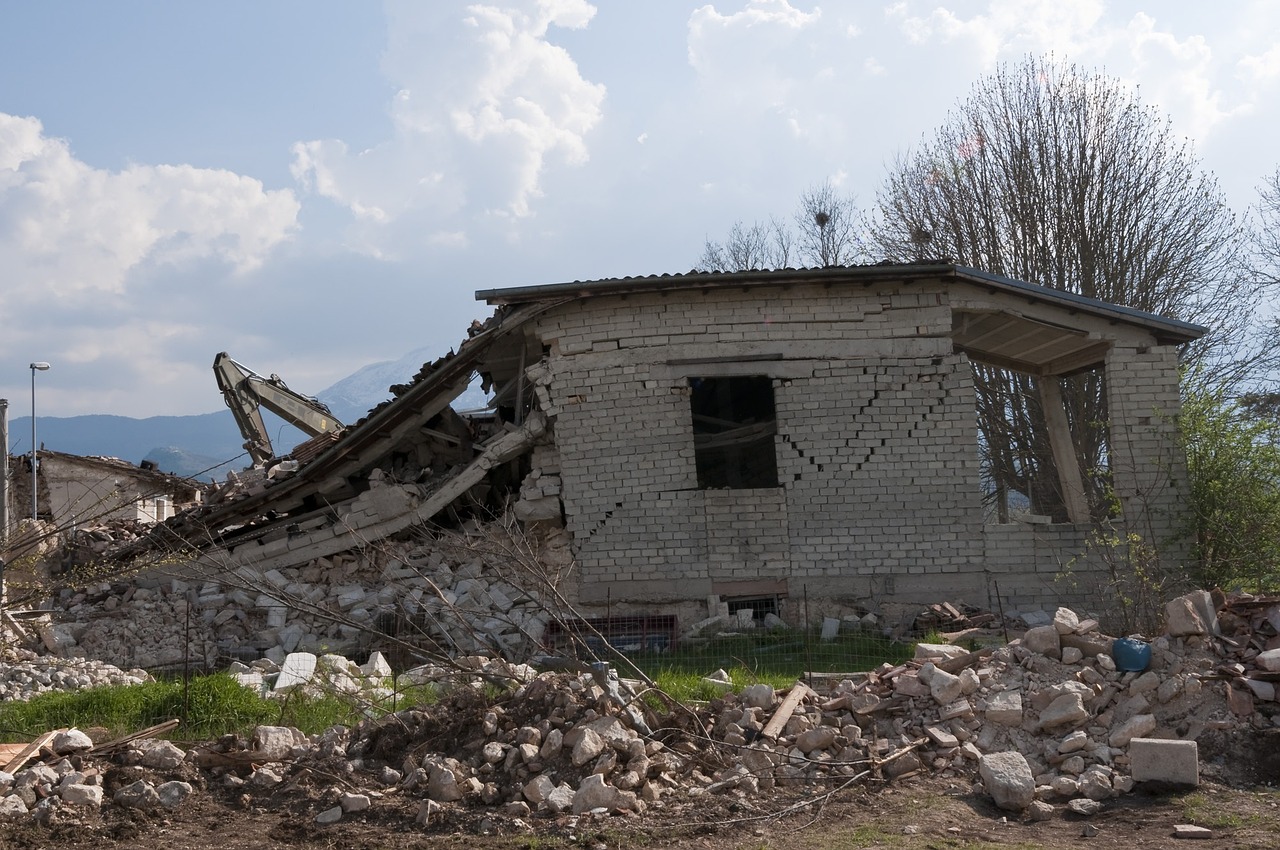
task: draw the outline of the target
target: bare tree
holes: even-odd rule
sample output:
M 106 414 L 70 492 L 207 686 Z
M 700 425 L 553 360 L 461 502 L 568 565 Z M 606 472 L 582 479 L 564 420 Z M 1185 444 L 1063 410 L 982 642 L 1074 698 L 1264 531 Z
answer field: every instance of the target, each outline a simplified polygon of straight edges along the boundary
M 1137 94 L 1110 78 L 1044 59 L 1030 59 L 979 80 L 967 98 L 918 150 L 898 159 L 880 192 L 873 238 L 883 256 L 900 261 L 943 258 L 992 272 L 1208 326 L 1211 332 L 1185 354 L 1188 359 L 1219 363 L 1218 376 L 1235 380 L 1246 374 L 1257 353 L 1240 344 L 1248 337 L 1259 293 L 1242 278 L 1242 229 L 1225 203 L 1215 178 L 1202 170 L 1188 142 L 1175 138 L 1168 121 L 1140 103 Z M 1032 378 L 976 365 L 981 433 L 994 491 L 1016 490 L 1030 497 L 1035 511 L 1062 516 L 1061 497 Z M 1106 413 L 1100 376 L 1087 374 L 1067 381 L 1063 388 L 1083 470 L 1090 472 L 1105 465 Z M 1099 485 L 1094 507 L 1104 511 Z
M 787 266 L 793 250 L 792 235 L 784 225 L 772 218 L 768 224 L 756 223 L 746 227 L 740 220 L 734 224 L 724 242 L 719 243 L 708 240 L 696 267 L 704 271 L 731 271 L 782 268 Z
M 1273 298 L 1280 285 L 1280 167 L 1267 176 L 1259 189 L 1258 201 L 1251 211 L 1252 236 L 1249 263 L 1249 274 L 1256 288 L 1268 290 Z M 1280 417 L 1280 391 L 1273 376 L 1269 382 L 1248 387 L 1236 397 L 1249 415 L 1262 420 L 1275 420 Z M 1280 348 L 1274 341 L 1280 334 L 1280 321 L 1274 309 L 1268 312 L 1271 316 L 1270 335 L 1263 339 L 1270 351 L 1277 352 Z M 1202 395 L 1209 397 L 1224 395 L 1216 387 L 1209 387 Z M 1276 364 L 1274 360 L 1265 363 L 1274 377 Z
M 793 262 L 805 267 L 846 265 L 867 260 L 868 256 L 865 237 L 866 223 L 853 195 L 841 195 L 828 181 L 808 189 L 802 194 L 793 219 L 793 228 L 776 219 L 746 226 L 740 221 L 732 226 L 724 242 L 707 241 L 695 268 L 705 271 L 732 271 L 787 268 Z
M 855 196 L 839 194 L 828 181 L 807 190 L 801 197 L 795 220 L 798 236 L 799 254 L 806 265 L 826 267 L 852 264 L 866 260 L 867 250 L 863 234 L 866 227 L 865 218 L 857 206 Z
M 1256 280 L 1272 284 L 1280 283 L 1280 167 L 1265 179 L 1263 186 L 1259 190 L 1259 200 L 1256 207 L 1257 225 L 1256 234 L 1254 242 L 1255 254 L 1252 265 Z

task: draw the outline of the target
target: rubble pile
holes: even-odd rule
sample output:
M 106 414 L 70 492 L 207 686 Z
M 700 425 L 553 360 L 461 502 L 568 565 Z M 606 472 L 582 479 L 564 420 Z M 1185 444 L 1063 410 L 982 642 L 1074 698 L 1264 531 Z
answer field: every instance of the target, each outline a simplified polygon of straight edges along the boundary
M 41 630 L 46 649 L 61 656 L 103 658 L 148 669 L 189 663 L 211 669 L 227 658 L 268 658 L 279 664 L 292 651 L 354 655 L 367 653 L 377 641 L 370 628 L 409 645 L 418 642 L 459 654 L 478 652 L 506 654 L 540 642 L 550 617 L 537 589 L 538 572 L 518 571 L 482 553 L 433 540 L 394 542 L 314 560 L 301 567 L 265 570 L 241 569 L 214 577 L 188 571 L 182 578 L 134 578 L 127 582 L 92 582 L 83 589 L 60 591 L 56 622 Z M 543 543 L 537 567 L 544 570 L 568 562 L 563 535 L 552 534 Z
M 0 701 L 27 701 L 38 695 L 51 692 L 74 691 L 103 686 L 140 684 L 151 680 L 151 676 L 142 669 L 123 670 L 106 662 L 82 659 L 64 659 L 40 655 L 30 650 L 9 647 L 0 661 Z
M 705 704 L 674 708 L 657 717 L 652 702 L 635 698 L 639 684 L 617 679 L 601 664 L 580 675 L 532 670 L 474 656 L 458 664 L 468 685 L 445 692 L 443 700 L 312 736 L 284 727 L 260 727 L 252 740 L 225 739 L 184 752 L 168 742 L 136 741 L 96 767 L 52 741 L 45 762 L 0 775 L 0 810 L 47 812 L 108 804 L 148 808 L 179 805 L 193 786 L 217 793 L 306 794 L 318 825 L 410 806 L 422 824 L 462 809 L 520 824 L 543 816 L 633 814 L 658 806 L 723 794 L 749 807 L 763 805 L 774 789 L 835 789 L 858 781 L 885 782 L 925 773 L 976 783 L 998 806 L 1033 819 L 1054 817 L 1060 806 L 1087 816 L 1145 780 L 1194 786 L 1201 772 L 1195 742 L 1208 730 L 1272 729 L 1280 712 L 1274 694 L 1249 682 L 1269 684 L 1280 604 L 1246 600 L 1221 601 L 1199 592 L 1168 603 L 1168 633 L 1152 641 L 1127 641 L 1142 648 L 1140 670 L 1093 621 L 1064 608 L 1004 647 L 982 649 L 920 644 L 915 659 L 817 688 L 799 682 L 783 691 L 758 683 Z M 280 693 L 308 687 L 373 697 L 368 689 L 387 686 L 391 669 L 378 654 L 359 668 L 346 659 L 293 653 L 277 671 L 268 660 L 236 670 L 246 684 Z M 519 685 L 491 703 L 479 684 L 500 678 Z M 424 682 L 441 671 L 419 668 Z M 121 766 L 150 772 L 120 774 Z

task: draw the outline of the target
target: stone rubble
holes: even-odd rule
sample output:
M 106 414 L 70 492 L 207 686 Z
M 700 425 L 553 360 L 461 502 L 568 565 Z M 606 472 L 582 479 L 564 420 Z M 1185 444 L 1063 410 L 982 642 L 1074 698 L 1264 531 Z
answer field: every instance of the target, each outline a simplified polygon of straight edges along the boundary
M 301 567 L 265 570 L 243 569 L 206 578 L 194 564 L 174 569 L 182 578 L 140 574 L 121 581 L 92 581 L 82 588 L 60 590 L 52 611 L 35 626 L 46 652 L 64 657 L 100 658 L 143 669 L 174 669 L 185 663 L 197 669 L 213 669 L 228 658 L 251 659 L 266 657 L 279 664 L 294 651 L 364 655 L 383 634 L 405 645 L 419 644 L 461 654 L 476 653 L 517 655 L 542 641 L 551 618 L 535 577 L 450 536 L 444 540 L 391 541 L 314 560 Z M 553 572 L 570 564 L 565 532 L 548 528 L 538 552 L 539 568 Z M 80 530 L 69 546 L 74 550 L 86 548 L 87 535 L 102 549 L 108 528 Z M 491 537 L 499 532 L 499 522 L 470 528 L 472 536 Z
M 454 807 L 483 807 L 491 818 L 631 816 L 668 800 L 690 801 L 712 794 L 749 799 L 777 788 L 831 788 L 856 779 L 898 781 L 923 772 L 970 781 L 1001 808 L 1029 819 L 1055 818 L 1061 809 L 1088 816 L 1135 787 L 1135 756 L 1143 779 L 1186 785 L 1200 773 L 1192 748 L 1208 730 L 1275 727 L 1280 706 L 1247 686 L 1249 679 L 1264 681 L 1276 643 L 1280 604 L 1190 596 L 1170 602 L 1171 619 L 1183 633 L 1150 640 L 1151 660 L 1146 670 L 1120 671 L 1096 622 L 1061 608 L 1048 624 L 1000 647 L 969 651 L 959 646 L 920 644 L 915 659 L 813 689 L 801 683 L 781 691 L 760 683 L 660 718 L 641 702 L 622 710 L 631 682 L 604 684 L 598 673 L 545 672 L 477 656 L 459 661 L 464 687 L 441 691 L 443 701 L 309 736 L 288 727 L 260 726 L 249 741 L 230 737 L 184 751 L 168 741 L 138 740 L 113 757 L 95 756 L 83 735 L 69 730 L 55 737 L 43 761 L 0 776 L 0 812 L 29 812 L 42 821 L 109 804 L 146 810 L 177 807 L 201 786 L 268 796 L 312 789 L 317 825 L 375 813 L 390 800 L 417 799 L 420 822 L 436 822 Z M 263 658 L 234 672 L 263 693 L 302 691 L 359 694 L 385 686 L 390 666 L 376 654 L 360 666 L 341 656 L 290 652 L 280 662 Z M 1135 741 L 1172 743 L 1172 768 L 1134 750 Z M 486 702 L 481 685 L 499 676 L 515 688 L 499 705 Z M 442 670 L 424 668 L 399 675 L 433 681 Z
M 10 646 L 0 660 L 0 701 L 26 701 L 38 695 L 52 692 L 73 691 L 103 686 L 140 684 L 152 680 L 151 675 L 142 669 L 123 670 L 109 663 L 88 659 L 64 658 L 39 654 L 31 650 Z

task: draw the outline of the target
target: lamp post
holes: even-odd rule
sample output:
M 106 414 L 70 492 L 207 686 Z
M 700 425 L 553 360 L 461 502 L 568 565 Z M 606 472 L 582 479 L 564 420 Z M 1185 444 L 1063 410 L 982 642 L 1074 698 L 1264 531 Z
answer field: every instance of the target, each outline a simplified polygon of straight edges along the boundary
M 32 379 L 31 384 L 31 418 L 32 440 L 31 461 L 32 521 L 37 520 L 38 498 L 37 463 L 36 420 L 36 385 L 35 380 L 36 372 L 49 370 L 51 365 L 47 362 L 32 362 L 30 366 Z

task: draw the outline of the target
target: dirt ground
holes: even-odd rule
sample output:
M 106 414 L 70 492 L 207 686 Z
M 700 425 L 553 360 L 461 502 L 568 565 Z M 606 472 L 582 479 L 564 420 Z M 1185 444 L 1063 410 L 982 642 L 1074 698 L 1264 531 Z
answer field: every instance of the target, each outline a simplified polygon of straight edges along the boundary
M 65 847 L 144 847 L 159 850 L 218 850 L 293 847 L 302 850 L 410 849 L 452 847 L 491 850 L 585 847 L 595 850 L 633 848 L 684 850 L 725 847 L 739 850 L 838 850 L 842 848 L 1077 848 L 1083 846 L 1108 850 L 1169 846 L 1176 823 L 1210 827 L 1214 836 L 1192 846 L 1270 850 L 1280 845 L 1280 790 L 1238 790 L 1211 781 L 1190 792 L 1134 793 L 1109 801 L 1101 812 L 1085 819 L 1060 808 L 1052 819 L 1033 824 L 1001 811 L 967 782 L 922 776 L 877 789 L 857 787 L 837 793 L 819 807 L 817 796 L 800 791 L 750 799 L 707 797 L 666 802 L 638 817 L 531 817 L 523 824 L 482 809 L 450 808 L 426 827 L 414 823 L 420 800 L 391 794 L 375 801 L 373 808 L 330 826 L 316 826 L 315 815 L 330 803 L 294 790 L 261 800 L 207 789 L 173 812 L 138 813 L 111 806 L 100 815 L 55 818 L 44 826 L 25 816 L 0 823 L 0 846 L 13 849 Z

